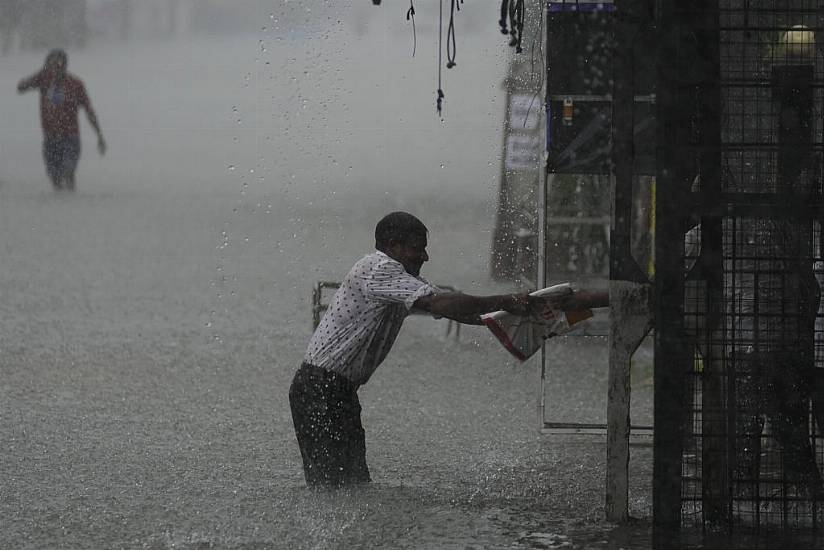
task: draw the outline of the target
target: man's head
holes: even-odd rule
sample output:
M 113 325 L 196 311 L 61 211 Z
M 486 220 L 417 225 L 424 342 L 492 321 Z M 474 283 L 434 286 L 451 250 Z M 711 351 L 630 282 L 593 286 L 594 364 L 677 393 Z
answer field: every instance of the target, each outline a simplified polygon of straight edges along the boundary
M 62 77 L 66 72 L 68 60 L 67 53 L 61 49 L 53 49 L 47 54 L 44 65 L 44 71 L 53 77 Z
M 417 217 L 405 212 L 394 212 L 387 215 L 378 222 L 375 231 L 376 249 L 386 254 L 401 263 L 407 272 L 415 276 L 419 275 L 422 264 L 429 260 L 426 250 L 428 229 Z

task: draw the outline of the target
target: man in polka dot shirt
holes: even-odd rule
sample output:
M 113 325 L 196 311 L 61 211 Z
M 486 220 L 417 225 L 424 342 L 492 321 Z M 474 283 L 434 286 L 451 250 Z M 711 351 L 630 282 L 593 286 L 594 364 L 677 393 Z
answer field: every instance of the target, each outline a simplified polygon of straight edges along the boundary
M 361 421 L 357 389 L 367 381 L 389 352 L 406 316 L 415 309 L 469 324 L 481 324 L 480 314 L 502 310 L 518 315 L 529 315 L 549 306 L 566 310 L 606 306 L 606 294 L 581 291 L 563 299 L 563 303 L 549 303 L 547 298 L 518 294 L 479 296 L 441 291 L 419 275 L 421 267 L 427 260 L 427 228 L 418 218 L 405 212 L 392 212 L 379 221 L 375 231 L 376 251 L 359 260 L 345 278 L 310 341 L 303 363 L 295 375 L 289 391 L 289 397 L 296 434 L 302 456 L 306 481 L 309 486 L 336 486 L 371 481 L 365 458 L 365 436 Z

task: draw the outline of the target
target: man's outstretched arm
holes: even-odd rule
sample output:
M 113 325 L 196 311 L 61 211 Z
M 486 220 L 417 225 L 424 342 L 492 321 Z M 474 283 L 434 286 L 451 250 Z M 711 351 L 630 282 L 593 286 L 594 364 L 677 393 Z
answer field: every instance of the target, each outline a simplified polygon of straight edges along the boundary
M 554 306 L 564 311 L 578 311 L 597 308 L 609 307 L 609 294 L 607 290 L 601 290 L 581 289 L 568 296 L 559 297 Z
M 513 294 L 486 296 L 476 296 L 460 293 L 443 293 L 424 296 L 415 301 L 414 308 L 425 311 L 434 315 L 448 318 L 466 324 L 482 324 L 480 317 L 481 314 L 502 310 L 518 315 L 528 315 L 532 312 L 539 310 L 545 303 L 545 299 L 533 297 L 526 294 Z
M 479 325 L 483 324 L 479 315 L 502 310 L 518 315 L 528 315 L 549 307 L 566 311 L 578 311 L 609 306 L 608 290 L 579 290 L 567 296 L 557 297 L 538 297 L 527 294 L 516 294 L 492 296 L 475 296 L 459 293 L 450 293 L 427 295 L 416 300 L 414 307 L 438 316 L 446 317 L 461 323 Z
M 17 89 L 18 93 L 23 93 L 37 88 L 39 84 L 40 76 L 39 72 L 31 76 L 23 79 L 18 83 Z

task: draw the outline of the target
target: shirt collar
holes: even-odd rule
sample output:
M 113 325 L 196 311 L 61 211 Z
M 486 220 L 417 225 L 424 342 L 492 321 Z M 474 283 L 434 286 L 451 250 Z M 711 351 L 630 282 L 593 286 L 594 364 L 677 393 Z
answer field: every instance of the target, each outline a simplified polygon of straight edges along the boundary
M 375 254 L 390 261 L 398 264 L 401 265 L 405 272 L 406 272 L 405 267 L 403 267 L 402 263 L 385 253 L 381 251 L 376 249 Z

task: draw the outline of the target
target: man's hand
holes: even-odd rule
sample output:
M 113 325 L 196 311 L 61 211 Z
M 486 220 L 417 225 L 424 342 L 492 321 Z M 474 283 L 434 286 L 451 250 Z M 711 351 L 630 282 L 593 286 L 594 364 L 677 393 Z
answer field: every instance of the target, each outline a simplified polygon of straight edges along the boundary
M 572 291 L 566 294 L 548 297 L 549 306 L 555 310 L 566 311 L 571 311 L 581 309 L 586 309 L 586 307 L 579 304 L 579 300 L 578 293 Z
M 561 309 L 553 305 L 550 297 L 542 296 L 533 296 L 528 293 L 512 295 L 512 303 L 506 305 L 503 309 L 508 312 L 520 316 L 537 316 L 545 318 L 552 315 L 552 309 Z
M 521 316 L 536 316 L 544 318 L 554 317 L 553 311 L 581 311 L 593 308 L 608 307 L 609 303 L 608 291 L 580 290 L 578 291 L 571 291 L 562 295 L 544 296 L 532 296 L 528 294 L 520 294 L 512 295 L 512 304 L 502 308 L 510 313 Z
M 99 153 L 101 156 L 105 155 L 107 149 L 107 145 L 103 137 L 99 135 L 98 140 L 98 142 L 97 146 Z
M 26 92 L 36 87 L 38 81 L 40 77 L 40 72 L 30 77 L 22 79 L 18 84 L 17 89 L 18 93 L 21 94 Z
M 510 302 L 502 307 L 502 309 L 512 314 L 520 316 L 529 316 L 534 312 L 533 305 L 535 302 L 534 298 L 527 293 L 522 294 L 513 294 L 510 298 Z
M 479 315 L 501 310 L 520 316 L 536 316 L 545 319 L 555 318 L 554 312 L 559 310 L 568 311 L 584 310 L 593 307 L 604 307 L 608 305 L 608 296 L 606 292 L 582 291 L 575 293 L 571 291 L 563 296 L 532 296 L 526 293 L 485 296 L 475 296 L 459 293 L 446 293 L 430 294 L 416 299 L 414 308 L 461 322 L 479 323 Z

